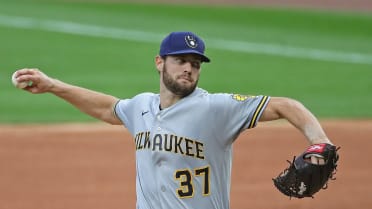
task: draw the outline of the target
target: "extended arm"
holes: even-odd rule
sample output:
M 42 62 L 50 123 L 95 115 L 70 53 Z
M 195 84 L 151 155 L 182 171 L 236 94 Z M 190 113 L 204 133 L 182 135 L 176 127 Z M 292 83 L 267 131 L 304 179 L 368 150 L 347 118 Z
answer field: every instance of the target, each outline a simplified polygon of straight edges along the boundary
M 108 123 L 113 124 L 122 124 L 120 120 L 117 118 L 113 112 L 113 108 L 118 100 L 118 98 L 98 92 L 76 86 L 65 83 L 56 79 L 51 78 L 46 75 L 37 69 L 22 69 L 17 71 L 16 76 L 18 82 L 27 81 L 32 81 L 32 86 L 27 87 L 25 90 L 35 94 L 41 93 L 45 93 L 49 92 L 63 99 L 71 104 L 77 108 L 81 111 L 93 117 Z
M 303 105 L 299 102 L 295 100 L 289 98 L 277 97 L 272 97 L 269 102 L 260 119 L 260 121 L 270 121 L 280 119 L 282 118 L 287 120 L 302 132 L 308 140 L 310 144 L 327 143 L 331 144 L 330 140 L 329 140 L 316 117 Z

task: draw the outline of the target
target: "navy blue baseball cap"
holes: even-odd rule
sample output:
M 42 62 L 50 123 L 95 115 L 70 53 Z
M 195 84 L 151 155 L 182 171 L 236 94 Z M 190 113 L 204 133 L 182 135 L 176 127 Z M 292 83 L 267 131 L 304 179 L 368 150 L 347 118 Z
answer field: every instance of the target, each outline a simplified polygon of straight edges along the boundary
M 191 32 L 173 32 L 164 38 L 160 46 L 160 50 L 159 55 L 162 56 L 170 55 L 187 54 L 196 54 L 201 56 L 202 60 L 202 62 L 210 62 L 210 59 L 206 56 L 204 55 L 205 49 L 205 45 L 202 39 L 193 33 Z

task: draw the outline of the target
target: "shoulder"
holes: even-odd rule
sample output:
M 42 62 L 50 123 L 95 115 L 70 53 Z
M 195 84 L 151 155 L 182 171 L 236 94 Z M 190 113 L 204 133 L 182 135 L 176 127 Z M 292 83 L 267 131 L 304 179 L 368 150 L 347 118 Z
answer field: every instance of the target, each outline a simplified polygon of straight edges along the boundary
M 147 105 L 152 103 L 155 101 L 159 100 L 159 94 L 157 94 L 149 92 L 145 92 L 136 95 L 131 98 L 121 99 L 118 101 L 118 105 L 121 106 L 128 106 L 135 105 L 133 106 L 143 105 Z
M 132 98 L 120 99 L 120 101 L 131 102 L 137 103 L 140 102 L 145 102 L 152 101 L 159 98 L 159 94 L 157 94 L 150 92 L 143 92 L 145 93 L 141 93 L 134 96 Z
M 213 103 L 218 102 L 226 102 L 233 99 L 234 98 L 232 93 L 221 93 L 217 92 L 215 93 L 211 93 L 203 89 L 199 88 L 195 91 L 194 96 L 197 97 L 198 97 Z
M 225 98 L 231 96 L 231 94 L 225 93 L 211 93 L 206 90 L 205 90 L 201 88 L 196 88 L 194 92 L 192 93 L 191 97 L 209 98 Z
M 150 92 L 146 92 L 138 94 L 131 98 L 131 100 L 146 99 L 151 99 L 149 100 L 156 98 L 160 97 L 159 96 L 159 94 L 157 94 Z

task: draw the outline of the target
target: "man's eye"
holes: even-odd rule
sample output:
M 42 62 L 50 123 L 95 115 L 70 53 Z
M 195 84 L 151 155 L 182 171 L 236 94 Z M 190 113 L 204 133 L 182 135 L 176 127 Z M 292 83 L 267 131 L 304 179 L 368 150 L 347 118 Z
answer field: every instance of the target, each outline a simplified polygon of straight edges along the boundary
M 199 62 L 192 62 L 192 66 L 195 68 L 198 68 L 199 69 L 201 65 Z
M 177 58 L 176 61 L 176 62 L 180 64 L 183 64 L 187 61 L 181 58 Z

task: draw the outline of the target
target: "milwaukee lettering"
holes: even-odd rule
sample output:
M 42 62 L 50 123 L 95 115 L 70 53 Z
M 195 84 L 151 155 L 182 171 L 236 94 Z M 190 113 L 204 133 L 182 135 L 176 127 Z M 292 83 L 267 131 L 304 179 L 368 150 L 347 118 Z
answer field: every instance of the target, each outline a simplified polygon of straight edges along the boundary
M 145 149 L 155 151 L 159 151 L 170 152 L 200 159 L 204 159 L 204 144 L 196 140 L 191 139 L 170 134 L 155 134 L 150 140 L 150 132 L 141 132 L 136 134 L 135 138 L 136 150 L 143 150 Z

